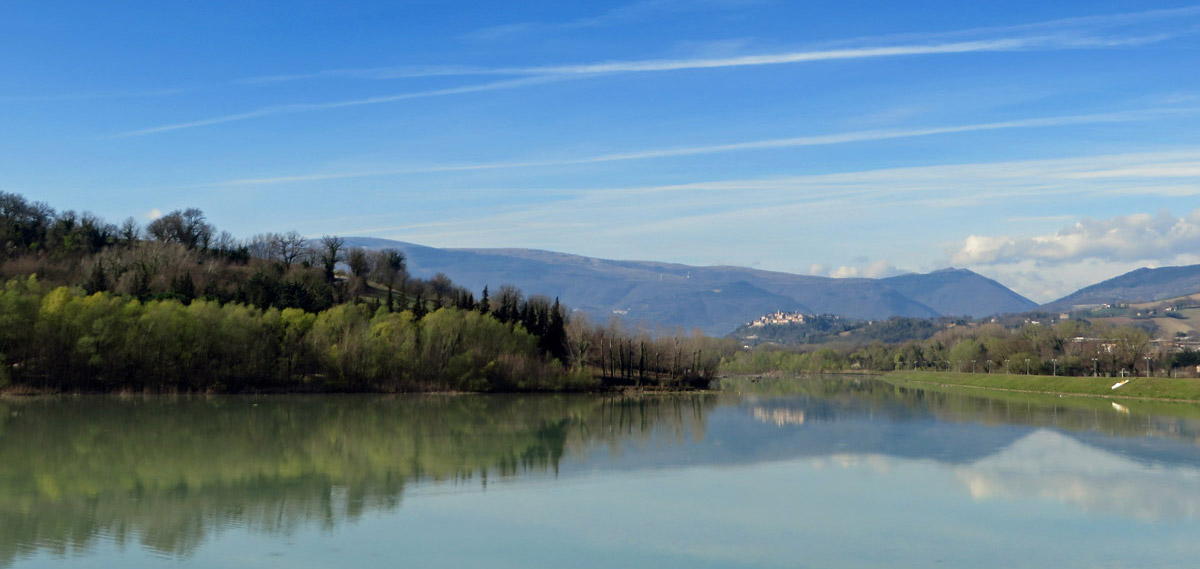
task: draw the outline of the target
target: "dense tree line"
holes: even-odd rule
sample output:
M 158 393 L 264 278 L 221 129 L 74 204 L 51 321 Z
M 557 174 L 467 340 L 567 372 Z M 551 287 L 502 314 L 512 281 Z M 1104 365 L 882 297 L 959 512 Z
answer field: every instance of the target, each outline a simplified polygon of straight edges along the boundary
M 346 303 L 315 313 L 295 308 L 276 309 L 198 299 L 187 304 L 175 299 L 142 301 L 99 291 L 90 295 L 77 288 L 46 288 L 33 277 L 8 282 L 0 296 L 0 382 L 52 390 L 250 391 L 280 389 L 333 389 L 345 391 L 485 390 L 536 390 L 591 387 L 591 376 L 568 369 L 543 353 L 539 339 L 518 324 L 509 324 L 480 313 L 451 307 L 439 308 L 418 320 L 411 311 L 391 312 L 382 307 L 373 314 L 366 304 Z

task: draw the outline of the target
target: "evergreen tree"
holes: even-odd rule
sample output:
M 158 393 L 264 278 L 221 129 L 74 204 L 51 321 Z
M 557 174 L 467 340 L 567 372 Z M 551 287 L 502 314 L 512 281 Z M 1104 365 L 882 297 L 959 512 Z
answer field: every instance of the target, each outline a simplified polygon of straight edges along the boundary
M 196 291 L 194 282 L 191 276 L 190 272 L 185 271 L 181 274 L 172 279 L 170 292 L 189 301 L 196 297 Z
M 411 311 L 415 320 L 421 320 L 427 313 L 423 293 L 419 292 L 414 300 Z
M 545 330 L 541 336 L 539 343 L 541 348 L 552 357 L 559 360 L 565 366 L 569 365 L 569 353 L 565 319 L 558 298 L 556 298 L 545 325 Z
M 84 285 L 85 291 L 89 294 L 106 291 L 108 287 L 107 275 L 101 262 L 98 262 L 94 265 L 88 280 Z

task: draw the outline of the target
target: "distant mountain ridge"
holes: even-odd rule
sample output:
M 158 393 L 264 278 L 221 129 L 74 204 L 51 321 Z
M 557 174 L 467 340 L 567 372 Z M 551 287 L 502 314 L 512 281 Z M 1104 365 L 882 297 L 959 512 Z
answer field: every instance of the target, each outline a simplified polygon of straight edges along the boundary
M 949 269 L 923 275 L 906 275 L 884 279 L 838 279 L 727 266 L 701 267 L 661 262 L 608 260 L 548 251 L 524 249 L 441 249 L 387 239 L 348 237 L 345 244 L 375 249 L 392 247 L 405 252 L 411 274 L 425 279 L 441 271 L 460 285 L 479 292 L 486 285 L 494 289 L 503 284 L 513 284 L 527 293 L 557 297 L 574 309 L 584 311 L 602 322 L 615 313 L 625 321 L 650 327 L 700 329 L 711 335 L 723 335 L 758 316 L 776 311 L 837 314 L 848 318 L 881 319 L 893 316 L 934 317 L 945 315 L 985 316 L 998 313 L 1025 312 L 1038 306 L 994 281 L 967 270 Z
M 1200 265 L 1190 265 L 1155 268 L 1141 268 L 1084 288 L 1058 300 L 1045 304 L 1043 308 L 1057 310 L 1068 310 L 1075 306 L 1111 303 L 1128 303 L 1149 302 L 1180 297 L 1200 292 Z
M 925 274 L 906 274 L 880 280 L 908 297 L 934 308 L 943 315 L 959 315 L 984 316 L 1004 312 L 1019 312 L 1030 309 L 1031 301 L 993 280 L 968 270 L 948 268 Z M 977 295 L 983 290 L 995 296 L 982 303 Z M 1003 307 L 989 311 L 989 307 Z M 981 310 L 980 305 L 988 307 Z

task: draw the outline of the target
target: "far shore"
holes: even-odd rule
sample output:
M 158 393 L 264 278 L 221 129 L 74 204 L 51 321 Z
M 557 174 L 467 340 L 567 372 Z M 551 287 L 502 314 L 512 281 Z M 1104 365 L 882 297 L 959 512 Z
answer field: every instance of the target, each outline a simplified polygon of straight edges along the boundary
M 882 380 L 898 385 L 954 387 L 1008 392 L 1115 399 L 1200 403 L 1200 379 L 1192 378 L 1141 377 L 1125 378 L 1131 381 L 1115 390 L 1111 387 L 1122 378 L 1102 377 L 1079 377 L 1003 374 L 979 374 L 952 372 L 896 371 L 881 375 Z

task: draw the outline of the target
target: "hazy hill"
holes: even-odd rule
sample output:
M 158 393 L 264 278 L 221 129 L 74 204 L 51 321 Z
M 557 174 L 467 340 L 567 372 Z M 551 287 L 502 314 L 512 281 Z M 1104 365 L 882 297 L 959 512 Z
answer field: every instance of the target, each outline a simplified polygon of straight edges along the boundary
M 1067 310 L 1075 306 L 1110 303 L 1127 303 L 1148 302 L 1186 296 L 1200 291 L 1200 265 L 1154 268 L 1142 268 L 1084 288 L 1060 299 L 1044 305 L 1044 309 Z
M 410 273 L 425 278 L 442 271 L 460 285 L 479 292 L 486 284 L 493 289 L 511 283 L 527 293 L 558 297 L 565 303 L 602 321 L 617 313 L 623 320 L 653 327 L 699 328 L 712 335 L 724 335 L 757 316 L 777 310 L 836 314 L 851 318 L 878 319 L 894 316 L 930 317 L 967 314 L 979 316 L 1002 312 L 1020 312 L 1037 306 L 995 282 L 968 271 L 954 270 L 886 279 L 836 279 L 725 266 L 701 267 L 646 261 L 614 261 L 546 251 L 522 249 L 440 249 L 396 241 L 372 238 L 346 238 L 347 245 L 375 248 L 394 247 L 407 253 Z
M 968 270 L 949 268 L 925 274 L 908 274 L 880 280 L 906 296 L 933 308 L 943 315 L 981 317 L 999 313 L 1019 313 L 1035 309 L 1037 304 L 993 280 Z

